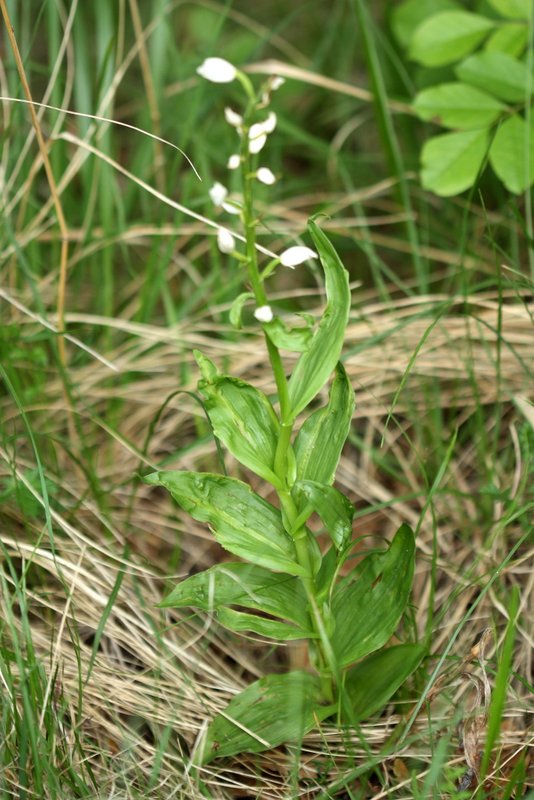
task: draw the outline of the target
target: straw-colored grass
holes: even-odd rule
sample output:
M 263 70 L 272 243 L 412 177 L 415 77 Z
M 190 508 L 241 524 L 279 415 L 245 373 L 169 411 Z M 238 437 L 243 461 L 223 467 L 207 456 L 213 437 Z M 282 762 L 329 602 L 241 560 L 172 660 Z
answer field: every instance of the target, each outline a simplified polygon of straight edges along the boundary
M 59 45 L 52 64 L 40 50 L 45 36 L 22 42 L 22 55 L 35 51 L 46 79 L 38 101 L 66 110 L 58 114 L 37 106 L 32 125 L 23 114 L 13 62 L 0 63 L 4 137 L 1 168 L 0 308 L 2 312 L 0 425 L 0 733 L 0 790 L 6 798 L 257 798 L 262 800 L 451 797 L 469 766 L 468 732 L 477 729 L 475 747 L 483 748 L 485 717 L 480 686 L 495 685 L 516 587 L 519 611 L 503 721 L 482 796 L 503 797 L 513 771 L 528 767 L 533 740 L 529 722 L 532 669 L 532 453 L 533 298 L 521 262 L 527 246 L 518 221 L 505 210 L 437 200 L 419 192 L 414 172 L 391 176 L 380 168 L 375 130 L 354 155 L 346 143 L 371 117 L 372 92 L 354 81 L 324 74 L 282 28 L 276 32 L 233 7 L 225 24 L 270 45 L 249 59 L 250 76 L 278 74 L 304 94 L 300 110 L 293 94 L 281 116 L 294 126 L 281 134 L 297 154 L 298 135 L 310 150 L 309 163 L 287 170 L 291 189 L 259 204 L 261 246 L 270 253 L 303 233 L 308 215 L 322 208 L 330 214 L 320 223 L 340 248 L 353 282 L 353 305 L 343 356 L 356 393 L 356 415 L 336 480 L 356 505 L 355 536 L 390 537 L 402 521 L 417 530 L 417 565 L 411 609 L 402 631 L 412 638 L 430 633 L 431 653 L 386 710 L 353 731 L 322 725 L 296 746 L 194 767 L 195 749 L 214 714 L 252 680 L 272 670 L 308 665 L 300 643 L 282 646 L 228 633 L 211 616 L 156 608 L 176 580 L 227 558 L 207 529 L 181 514 L 166 494 L 141 482 L 151 469 L 219 469 L 216 451 L 204 414 L 193 396 L 198 373 L 191 350 L 198 348 L 226 371 L 274 393 L 262 339 L 254 326 L 237 333 L 229 325 L 227 312 L 241 285 L 236 270 L 215 251 L 212 238 L 223 219 L 202 204 L 210 181 L 230 155 L 215 150 L 206 114 L 219 113 L 219 100 L 207 103 L 192 75 L 202 46 L 195 42 L 172 82 L 151 69 L 151 39 L 177 15 L 189 22 L 181 3 L 153 4 L 154 18 L 142 20 L 143 3 L 119 4 L 117 30 L 111 29 L 106 4 L 95 2 L 95 41 L 114 42 L 109 77 L 99 87 L 90 57 L 84 62 L 82 35 L 73 28 L 78 4 L 50 4 L 48 24 Z M 277 276 L 271 298 L 282 314 L 288 307 L 317 312 L 322 308 L 321 280 L 303 269 Z M 158 105 L 180 102 L 188 150 L 202 161 L 203 185 L 180 155 L 156 137 L 175 137 Z M 427 263 L 429 291 L 421 291 L 413 275 L 409 224 L 424 231 L 416 256 Z M 305 139 L 318 100 L 362 104 L 345 118 L 345 105 L 318 121 L 314 140 Z M 97 98 L 90 123 L 65 111 L 75 107 L 74 86 Z M 398 202 L 398 181 L 409 181 L 416 201 L 410 209 Z M 52 178 L 42 177 L 45 152 L 34 145 L 40 132 L 49 150 Z M 484 657 L 478 660 L 472 644 L 488 628 L 491 633 Z M 218 21 L 224 9 L 208 1 L 194 5 Z M 362 276 L 363 252 L 385 270 Z M 353 159 L 360 159 L 367 180 L 352 184 Z M 145 110 L 152 137 L 140 135 L 137 114 Z M 390 100 L 392 114 L 409 114 L 408 103 Z M 114 217 L 98 203 L 125 201 Z M 240 467 L 226 456 L 227 469 L 238 476 Z M 259 493 L 267 491 L 258 479 L 248 475 Z M 114 128 L 111 119 L 137 129 Z

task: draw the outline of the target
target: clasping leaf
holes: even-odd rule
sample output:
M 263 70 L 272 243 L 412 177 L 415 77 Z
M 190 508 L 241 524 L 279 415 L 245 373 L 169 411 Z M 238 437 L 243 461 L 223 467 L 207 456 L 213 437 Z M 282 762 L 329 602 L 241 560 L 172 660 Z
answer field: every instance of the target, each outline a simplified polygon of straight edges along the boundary
M 209 524 L 217 540 L 223 548 L 251 562 L 275 571 L 284 572 L 294 575 L 306 575 L 306 569 L 296 561 L 293 542 L 284 529 L 280 513 L 277 509 L 251 490 L 249 486 L 239 480 L 215 474 L 184 471 L 166 471 L 151 474 L 145 478 L 148 483 L 165 487 L 180 506 L 195 519 Z
M 340 361 L 336 367 L 336 374 L 330 390 L 328 404 L 312 413 L 304 422 L 295 440 L 294 449 L 296 463 L 297 479 L 314 481 L 324 484 L 332 484 L 343 446 L 348 436 L 354 407 L 354 393 L 348 376 Z
M 318 677 L 302 671 L 295 671 L 284 674 L 274 674 L 268 675 L 253 683 L 231 701 L 222 713 L 215 717 L 208 729 L 202 755 L 202 763 L 207 763 L 215 758 L 229 756 L 244 752 L 260 752 L 278 746 L 284 742 L 299 741 L 320 720 L 324 719 L 334 711 L 333 707 L 321 706 L 320 681 Z
M 422 644 L 401 644 L 384 649 L 370 655 L 348 671 L 345 680 L 344 691 L 348 697 L 354 715 L 360 720 L 367 718 L 382 708 L 420 663 L 426 651 L 426 646 Z
M 309 220 L 308 228 L 320 257 L 325 274 L 325 285 L 327 304 L 318 327 L 313 336 L 308 349 L 301 356 L 291 376 L 288 388 L 292 420 L 300 413 L 325 385 L 339 358 L 341 351 L 350 308 L 350 295 L 348 274 L 331 243 L 315 222 Z
M 205 409 L 211 423 L 215 435 L 232 454 L 245 466 L 275 486 L 280 482 L 274 473 L 274 461 L 280 426 L 278 419 L 267 397 L 252 385 L 233 377 L 217 374 L 207 373 L 204 364 L 207 359 L 203 358 L 201 363 L 205 377 L 198 382 L 198 389 L 205 402 Z
M 159 606 L 164 608 L 192 606 L 207 612 L 215 612 L 220 623 L 233 630 L 253 631 L 273 638 L 285 640 L 314 637 L 307 610 L 307 600 L 302 583 L 297 578 L 273 572 L 257 565 L 241 563 L 223 563 L 181 581 Z M 250 609 L 274 616 L 282 621 L 277 621 L 237 611 L 230 606 Z
M 308 503 L 315 512 L 319 515 L 335 546 L 339 550 L 343 550 L 350 541 L 352 533 L 352 522 L 355 511 L 354 507 L 347 497 L 334 487 L 313 481 L 299 481 L 294 485 L 293 492 L 296 497 Z
M 333 595 L 332 609 L 335 620 L 335 629 L 332 639 L 332 646 L 341 669 L 384 645 L 394 632 L 407 604 L 412 584 L 414 568 L 415 540 L 413 533 L 408 525 L 402 524 L 387 550 L 371 553 L 358 564 L 351 574 L 339 583 Z

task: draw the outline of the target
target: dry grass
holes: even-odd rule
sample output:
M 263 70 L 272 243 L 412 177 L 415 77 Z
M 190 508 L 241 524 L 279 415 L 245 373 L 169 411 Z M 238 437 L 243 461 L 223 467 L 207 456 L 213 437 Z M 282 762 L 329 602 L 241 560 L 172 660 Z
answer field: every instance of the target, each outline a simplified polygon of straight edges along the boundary
M 100 145 L 109 131 L 109 116 L 134 120 L 139 99 L 114 107 L 124 79 L 140 57 L 154 132 L 160 128 L 144 46 L 161 21 L 153 19 L 114 54 L 114 73 L 95 111 L 103 119 L 76 137 L 62 113 L 46 131 L 50 148 L 64 148 L 69 163 L 55 176 L 54 201 L 39 183 L 43 157 L 32 151 L 33 132 L 7 137 L 0 166 L 5 218 L 13 222 L 0 251 L 0 296 L 5 334 L 4 351 L 19 369 L 25 401 L 6 390 L 1 396 L 0 486 L 5 488 L 1 512 L 2 656 L 19 640 L 26 655 L 32 642 L 42 667 L 46 702 L 39 711 L 41 730 L 51 712 L 59 744 L 50 757 L 61 776 L 70 762 L 79 774 L 94 771 L 94 798 L 202 798 L 208 789 L 213 798 L 413 798 L 438 763 L 460 774 L 468 768 L 457 731 L 473 702 L 467 671 L 479 677 L 481 667 L 467 660 L 475 637 L 489 626 L 495 639 L 486 664 L 492 682 L 509 612 L 508 596 L 515 585 L 521 590 L 521 609 L 505 718 L 488 796 L 499 797 L 511 766 L 532 743 L 527 685 L 532 678 L 532 542 L 524 541 L 529 494 L 529 426 L 534 428 L 529 396 L 534 365 L 531 299 L 508 266 L 503 269 L 503 287 L 454 296 L 438 293 L 408 297 L 388 285 L 390 300 L 356 283 L 344 354 L 357 399 L 352 437 L 341 462 L 337 480 L 358 507 L 355 533 L 387 538 L 403 520 L 418 530 L 418 556 L 413 598 L 413 627 L 423 637 L 432 607 L 432 655 L 397 703 L 353 732 L 326 726 L 306 737 L 299 753 L 280 749 L 253 759 L 246 756 L 196 772 L 191 765 L 197 743 L 213 714 L 247 683 L 275 667 L 303 663 L 303 652 L 295 642 L 273 653 L 271 644 L 227 633 L 211 618 L 156 609 L 172 581 L 226 557 L 205 529 L 178 513 L 167 496 L 137 479 L 152 468 L 217 469 L 215 449 L 199 405 L 184 390 L 194 389 L 197 375 L 191 349 L 198 348 L 226 370 L 272 392 L 263 343 L 252 329 L 237 337 L 227 324 L 227 305 L 210 305 L 205 269 L 216 224 L 138 179 Z M 411 216 L 394 199 L 396 179 L 383 179 L 373 185 L 348 191 L 306 190 L 261 210 L 270 226 L 263 244 L 276 251 L 283 237 L 301 235 L 310 209 L 328 208 L 325 230 L 374 246 L 404 267 L 411 251 L 402 224 Z M 128 221 L 118 232 L 69 224 L 66 299 L 57 300 L 57 204 L 65 203 L 91 157 L 121 172 L 121 180 L 136 183 L 141 197 L 188 215 L 181 223 Z M 196 292 L 200 297 L 179 325 L 164 325 L 159 305 L 150 324 L 139 321 L 139 298 L 147 276 L 144 268 L 124 279 L 123 253 L 143 266 L 157 241 L 173 241 L 164 278 L 177 305 Z M 286 35 L 271 38 L 274 55 L 292 63 L 263 61 L 250 65 L 250 74 L 282 74 L 292 81 L 369 105 L 373 98 L 367 89 L 318 74 Z M 476 256 L 430 236 L 419 252 L 434 266 L 430 286 L 446 286 L 446 269 L 461 269 L 487 277 L 495 273 L 495 252 L 477 239 Z M 64 108 L 71 106 L 75 64 L 70 31 L 76 3 L 62 19 L 59 53 L 42 99 L 48 102 L 65 56 Z M 114 316 L 101 313 L 99 286 L 83 270 L 112 249 L 119 267 Z M 14 662 L 0 677 L 5 709 L 21 708 L 22 675 Z M 272 298 L 281 303 L 292 296 L 312 310 L 322 302 L 311 280 L 305 290 L 286 279 Z M 360 122 L 357 116 L 340 126 L 325 159 L 330 176 L 336 173 L 336 157 Z M 187 103 L 195 78 L 160 86 L 160 97 Z M 7 74 L 0 62 L 3 124 L 10 131 L 14 112 Z M 67 327 L 65 376 L 52 356 L 63 317 Z M 482 231 L 487 221 L 505 231 L 511 223 L 499 215 L 470 209 Z M 268 30 L 234 9 L 229 20 L 267 39 Z M 20 794 L 13 764 L 3 765 L 13 798 Z M 159 161 L 150 180 L 161 189 L 163 167 Z M 18 733 L 12 725 L 3 744 L 6 752 Z M 31 255 L 37 253 L 46 270 L 33 269 Z M 441 691 L 432 693 L 437 675 L 446 674 Z M 392 112 L 406 113 L 406 104 L 391 102 Z M 39 110 L 35 129 L 48 118 Z M 23 587 L 28 613 L 16 588 Z M 169 17 L 182 4 L 170 3 Z
M 170 736 L 152 792 L 154 797 L 201 797 L 189 765 L 198 738 L 210 717 L 250 680 L 268 670 L 273 658 L 270 646 L 228 635 L 212 620 L 155 609 L 164 593 L 171 555 L 179 548 L 179 575 L 208 566 L 223 555 L 203 528 L 176 514 L 167 497 L 134 481 L 135 474 L 163 462 L 173 468 L 205 468 L 213 463 L 214 444 L 206 437 L 186 451 L 203 427 L 201 409 L 185 394 L 173 396 L 158 420 L 162 404 L 177 388 L 176 365 L 192 364 L 191 349 L 196 346 L 232 372 L 271 389 L 261 340 L 250 330 L 238 344 L 226 337 L 226 326 L 202 317 L 174 329 L 72 313 L 67 319 L 78 324 L 79 339 L 91 326 L 108 325 L 120 333 L 120 343 L 104 356 L 119 370 L 117 375 L 98 359 L 68 372 L 76 391 L 77 441 L 68 441 L 61 380 L 51 374 L 42 396 L 25 412 L 39 441 L 48 439 L 47 481 L 55 487 L 51 513 L 54 543 L 37 518 L 29 526 L 14 503 L 4 507 L 2 533 L 4 555 L 36 577 L 28 591 L 33 642 L 42 659 L 53 691 L 69 708 L 63 732 L 74 752 L 74 721 L 104 796 L 133 796 L 151 772 L 162 736 Z M 501 305 L 501 348 L 495 333 L 500 304 L 490 294 L 470 298 L 471 317 L 460 314 L 462 300 L 431 296 L 387 306 L 369 297 L 351 320 L 346 343 L 347 363 L 357 394 L 356 430 L 363 447 L 347 448 L 337 478 L 359 509 L 358 531 L 387 537 L 402 520 L 418 527 L 419 552 L 413 601 L 418 632 L 424 634 L 431 588 L 433 536 L 438 540 L 433 656 L 426 665 L 428 674 L 453 637 L 452 655 L 464 657 L 478 632 L 489 625 L 500 639 L 507 619 L 506 592 L 514 585 L 521 587 L 523 620 L 528 620 L 532 589 L 532 552 L 523 547 L 501 571 L 499 581 L 479 596 L 488 576 L 503 562 L 523 532 L 517 520 L 503 520 L 501 504 L 495 500 L 490 523 L 476 508 L 481 474 L 477 442 L 454 450 L 444 483 L 457 492 L 436 494 L 429 512 L 421 462 L 429 448 L 413 419 L 424 414 L 430 388 L 440 396 L 441 408 L 450 413 L 445 436 L 482 408 L 488 433 L 500 423 L 499 450 L 515 452 L 515 463 L 496 464 L 495 480 L 514 497 L 526 480 L 517 433 L 526 421 L 514 399 L 528 392 L 525 376 L 534 366 L 530 317 L 526 305 L 511 297 Z M 364 749 L 356 732 L 343 736 L 328 727 L 305 740 L 297 772 L 281 751 L 201 771 L 214 798 L 245 797 L 318 797 L 332 787 L 365 756 L 378 759 L 385 783 L 374 797 L 412 797 L 407 764 L 416 764 L 421 781 L 439 737 L 450 734 L 451 720 L 462 718 L 457 706 L 468 685 L 464 677 L 432 704 L 431 720 L 421 711 L 406 740 L 397 748 L 388 742 L 401 721 L 401 706 L 362 726 Z M 525 688 L 513 684 L 500 746 L 510 759 L 528 745 Z M 37 466 L 30 446 L 17 437 L 1 451 L 3 477 L 15 474 L 41 504 L 47 505 L 27 477 Z M 531 675 L 532 632 L 520 626 L 513 667 L 518 675 Z M 94 454 L 92 467 L 106 498 L 100 506 L 88 492 L 80 441 Z M 2 400 L 2 415 L 8 430 L 22 432 L 22 419 L 11 401 Z M 383 473 L 372 453 L 384 436 L 381 457 L 401 470 L 402 479 Z M 105 423 L 105 408 L 110 399 L 120 401 L 120 417 L 112 429 Z M 98 629 L 119 576 L 122 580 L 102 632 Z M 291 664 L 302 658 L 297 645 L 290 645 L 282 657 Z M 24 316 L 18 318 L 27 333 L 40 327 Z M 425 689 L 424 682 L 412 688 L 414 702 Z M 446 306 L 429 334 L 429 326 L 445 300 Z M 151 425 L 154 429 L 144 456 L 144 442 Z M 450 764 L 465 763 L 459 750 Z M 92 663 L 95 634 L 101 637 Z

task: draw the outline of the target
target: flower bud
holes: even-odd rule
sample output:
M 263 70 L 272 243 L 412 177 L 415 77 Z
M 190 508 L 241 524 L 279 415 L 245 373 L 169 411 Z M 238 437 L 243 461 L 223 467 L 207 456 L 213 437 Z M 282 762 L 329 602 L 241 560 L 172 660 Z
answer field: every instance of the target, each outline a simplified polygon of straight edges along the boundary
M 265 305 L 257 308 L 254 312 L 254 317 L 259 321 L 263 323 L 267 323 L 272 321 L 274 317 L 271 307 L 269 305 Z
M 206 59 L 196 70 L 197 74 L 209 81 L 215 83 L 227 83 L 232 82 L 235 78 L 237 73 L 236 69 L 231 63 L 224 59 L 216 57 L 212 57 Z
M 315 259 L 319 256 L 312 250 L 305 246 L 294 246 L 285 250 L 280 256 L 280 261 L 283 266 L 293 268 L 310 259 Z

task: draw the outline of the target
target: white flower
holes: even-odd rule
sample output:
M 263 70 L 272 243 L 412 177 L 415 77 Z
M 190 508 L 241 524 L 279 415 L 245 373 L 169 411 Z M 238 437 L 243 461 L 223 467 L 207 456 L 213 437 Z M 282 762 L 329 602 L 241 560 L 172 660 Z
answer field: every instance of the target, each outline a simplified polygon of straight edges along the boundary
M 267 137 L 265 133 L 259 134 L 253 137 L 251 135 L 249 138 L 249 151 L 251 154 L 255 154 L 259 153 L 265 144 Z M 252 127 L 251 130 L 252 133 Z
M 241 214 L 242 210 L 242 202 L 230 198 L 228 202 L 223 202 L 222 206 L 224 210 L 228 213 L 236 215 Z
M 231 170 L 233 170 L 239 168 L 241 161 L 240 156 L 237 154 L 232 154 L 229 158 L 227 164 L 227 168 Z
M 257 308 L 254 312 L 254 317 L 259 321 L 263 323 L 267 323 L 272 321 L 274 317 L 271 307 L 269 305 L 265 305 Z
M 266 89 L 262 92 L 261 101 L 261 107 L 265 107 L 269 105 L 271 98 L 271 94 L 279 88 L 285 83 L 285 79 L 281 77 L 277 76 L 271 76 L 268 81 L 266 85 Z
M 272 133 L 276 127 L 277 121 L 277 115 L 271 111 L 266 119 L 263 123 L 259 123 L 263 126 L 265 133 Z
M 217 243 L 219 250 L 223 253 L 227 254 L 233 252 L 235 249 L 235 240 L 232 234 L 227 229 L 219 228 L 217 235 Z
M 210 198 L 215 206 L 218 207 L 222 206 L 228 194 L 228 190 L 220 182 L 216 182 L 209 191 Z
M 255 123 L 250 127 L 249 134 L 249 152 L 253 154 L 260 152 L 266 141 L 267 134 L 272 133 L 277 125 L 277 118 L 275 112 L 270 112 L 266 120 L 262 122 Z
M 293 246 L 283 251 L 279 258 L 282 265 L 288 267 L 292 268 L 300 264 L 309 259 L 315 259 L 319 256 L 312 250 L 305 246 Z
M 216 57 L 212 57 L 206 59 L 196 70 L 197 74 L 211 82 L 218 83 L 227 83 L 231 82 L 235 79 L 237 72 L 235 67 L 229 62 L 224 59 Z
M 243 119 L 239 114 L 229 107 L 225 107 L 224 112 L 225 118 L 227 123 L 233 127 L 238 128 L 242 125 Z
M 256 176 L 259 181 L 266 185 L 271 185 L 275 183 L 276 179 L 275 175 L 273 173 L 270 169 L 265 167 L 262 167 L 257 170 Z

